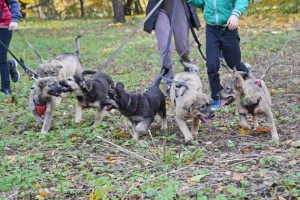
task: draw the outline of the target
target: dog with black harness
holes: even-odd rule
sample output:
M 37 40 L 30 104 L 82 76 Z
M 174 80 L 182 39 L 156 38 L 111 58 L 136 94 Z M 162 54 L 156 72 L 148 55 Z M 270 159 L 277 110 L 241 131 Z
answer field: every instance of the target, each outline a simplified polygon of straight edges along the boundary
M 214 111 L 210 108 L 209 103 L 209 97 L 202 92 L 202 83 L 198 75 L 198 69 L 195 65 L 181 61 L 181 62 L 185 68 L 184 72 L 178 73 L 173 80 L 177 81 L 172 83 L 170 91 L 170 98 L 175 109 L 176 121 L 180 129 L 184 136 L 186 143 L 194 139 L 193 135 L 197 135 L 199 128 L 199 122 L 201 119 L 202 123 L 207 123 L 211 121 L 210 119 L 214 117 Z M 193 119 L 191 130 L 190 131 L 187 125 L 187 120 L 191 118 Z
M 97 72 L 90 70 L 86 70 L 82 72 L 82 77 L 75 75 L 71 76 L 64 80 L 60 80 L 56 88 L 53 88 L 53 92 L 59 93 L 66 92 L 71 92 L 75 95 L 77 99 L 77 103 L 74 110 L 75 112 L 75 123 L 79 123 L 82 119 L 82 110 L 88 108 L 96 108 L 97 111 L 94 122 L 93 121 L 92 125 L 96 125 L 101 120 L 105 113 L 104 106 L 101 106 L 100 102 L 105 100 L 107 93 L 110 88 L 114 88 L 114 82 L 110 76 L 104 73 L 97 73 L 94 78 L 86 78 L 86 74 L 94 74 Z
M 102 105 L 106 106 L 106 110 L 109 111 L 113 109 L 117 110 L 123 115 L 131 122 L 133 131 L 133 138 L 138 139 L 139 135 L 147 131 L 147 129 L 155 119 L 155 115 L 158 114 L 161 118 L 161 129 L 167 129 L 166 101 L 163 93 L 159 87 L 163 75 L 165 71 L 164 69 L 163 71 L 156 80 L 153 86 L 149 87 L 147 91 L 142 94 L 138 93 L 129 93 L 125 91 L 124 85 L 122 82 L 118 82 L 115 88 L 109 90 L 106 100 L 101 103 Z

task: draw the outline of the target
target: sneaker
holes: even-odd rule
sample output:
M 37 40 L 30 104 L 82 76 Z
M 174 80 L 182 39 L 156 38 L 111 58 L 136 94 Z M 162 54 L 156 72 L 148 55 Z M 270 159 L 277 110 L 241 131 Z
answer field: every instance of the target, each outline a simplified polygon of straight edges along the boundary
M 1 89 L 1 92 L 5 94 L 6 95 L 11 95 L 11 93 L 10 89 L 4 88 L 5 89 Z
M 220 109 L 221 108 L 221 104 L 222 100 L 213 100 L 213 101 L 210 105 L 210 107 L 213 111 L 217 109 Z
M 14 60 L 8 60 L 10 64 L 11 64 L 10 69 L 11 80 L 14 82 L 18 82 L 20 78 L 20 74 L 17 69 L 18 63 L 17 64 L 16 60 L 12 59 Z
M 250 73 L 251 65 L 248 63 L 244 63 L 244 65 L 245 65 L 247 69 L 247 73 Z
M 170 87 L 172 86 L 167 86 L 166 93 L 165 92 L 166 97 L 170 98 Z

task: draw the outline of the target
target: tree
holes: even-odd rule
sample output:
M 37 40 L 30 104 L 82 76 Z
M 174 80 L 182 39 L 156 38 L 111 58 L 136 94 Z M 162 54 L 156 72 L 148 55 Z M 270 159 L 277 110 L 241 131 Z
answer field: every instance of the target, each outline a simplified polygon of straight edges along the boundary
M 126 23 L 125 22 L 125 11 L 123 3 L 123 0 L 113 0 L 113 6 L 114 18 L 114 22 Z

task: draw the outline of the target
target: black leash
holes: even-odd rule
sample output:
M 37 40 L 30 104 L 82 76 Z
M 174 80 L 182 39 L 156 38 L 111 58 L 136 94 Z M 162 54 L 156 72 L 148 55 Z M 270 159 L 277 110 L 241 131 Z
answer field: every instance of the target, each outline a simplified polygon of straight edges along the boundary
M 183 2 L 185 8 L 185 5 L 189 8 L 187 9 L 186 8 L 184 9 L 185 11 L 185 15 L 186 13 L 187 20 L 189 24 L 190 29 L 194 38 L 194 41 L 196 41 L 198 49 L 203 59 L 206 60 L 206 59 L 201 49 L 201 45 L 202 46 L 198 39 L 198 38 L 195 33 L 193 26 L 191 23 L 190 19 L 188 15 L 187 10 L 189 10 L 190 7 L 189 7 L 188 3 L 185 3 L 185 1 Z
M 111 61 L 117 54 L 129 41 L 137 31 L 145 22 L 147 20 L 163 1 L 164 0 L 160 0 L 157 4 L 148 14 L 140 23 L 132 33 L 132 34 L 127 37 L 127 38 L 119 47 L 108 59 L 100 68 L 91 78 L 94 79 Z
M 30 47 L 40 59 L 42 63 L 46 63 L 46 62 L 39 53 L 26 39 L 21 32 L 17 29 L 16 31 L 20 34 L 19 35 L 23 36 L 22 37 L 27 43 Z
M 21 58 L 20 60 L 7 48 L 5 44 L 2 43 L 2 41 L 0 41 L 1 43 L 10 54 L 18 63 L 25 71 L 29 77 L 35 80 L 35 82 L 37 78 L 38 80 L 38 74 L 33 70 L 26 66 L 23 60 Z

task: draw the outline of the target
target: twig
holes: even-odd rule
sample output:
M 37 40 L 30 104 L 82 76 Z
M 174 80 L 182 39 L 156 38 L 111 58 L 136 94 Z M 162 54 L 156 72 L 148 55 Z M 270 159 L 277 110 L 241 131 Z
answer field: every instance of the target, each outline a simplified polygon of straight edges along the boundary
M 9 199 L 13 197 L 13 196 L 19 193 L 19 191 L 17 191 L 17 192 L 13 194 L 6 198 Z
M 150 136 L 153 143 L 154 148 L 157 149 L 158 149 L 155 144 L 154 140 L 151 133 L 150 129 L 148 127 L 148 131 Z
M 166 163 L 166 140 L 164 137 L 163 144 L 163 154 L 164 160 Z
M 120 149 L 118 150 L 120 150 L 136 157 L 137 158 L 139 158 L 141 160 L 145 160 L 149 162 L 155 162 L 149 159 L 144 158 L 128 150 L 126 150 L 126 149 L 119 146 L 107 140 L 106 140 L 99 136 L 95 136 L 102 140 L 118 148 Z
M 159 159 L 152 151 L 150 147 L 147 142 L 147 141 L 144 140 L 144 144 L 146 145 L 150 152 L 156 159 L 156 160 L 160 160 Z
M 121 200 L 125 199 L 125 198 L 127 195 L 131 190 L 134 186 L 134 184 L 133 184 L 126 193 Z

